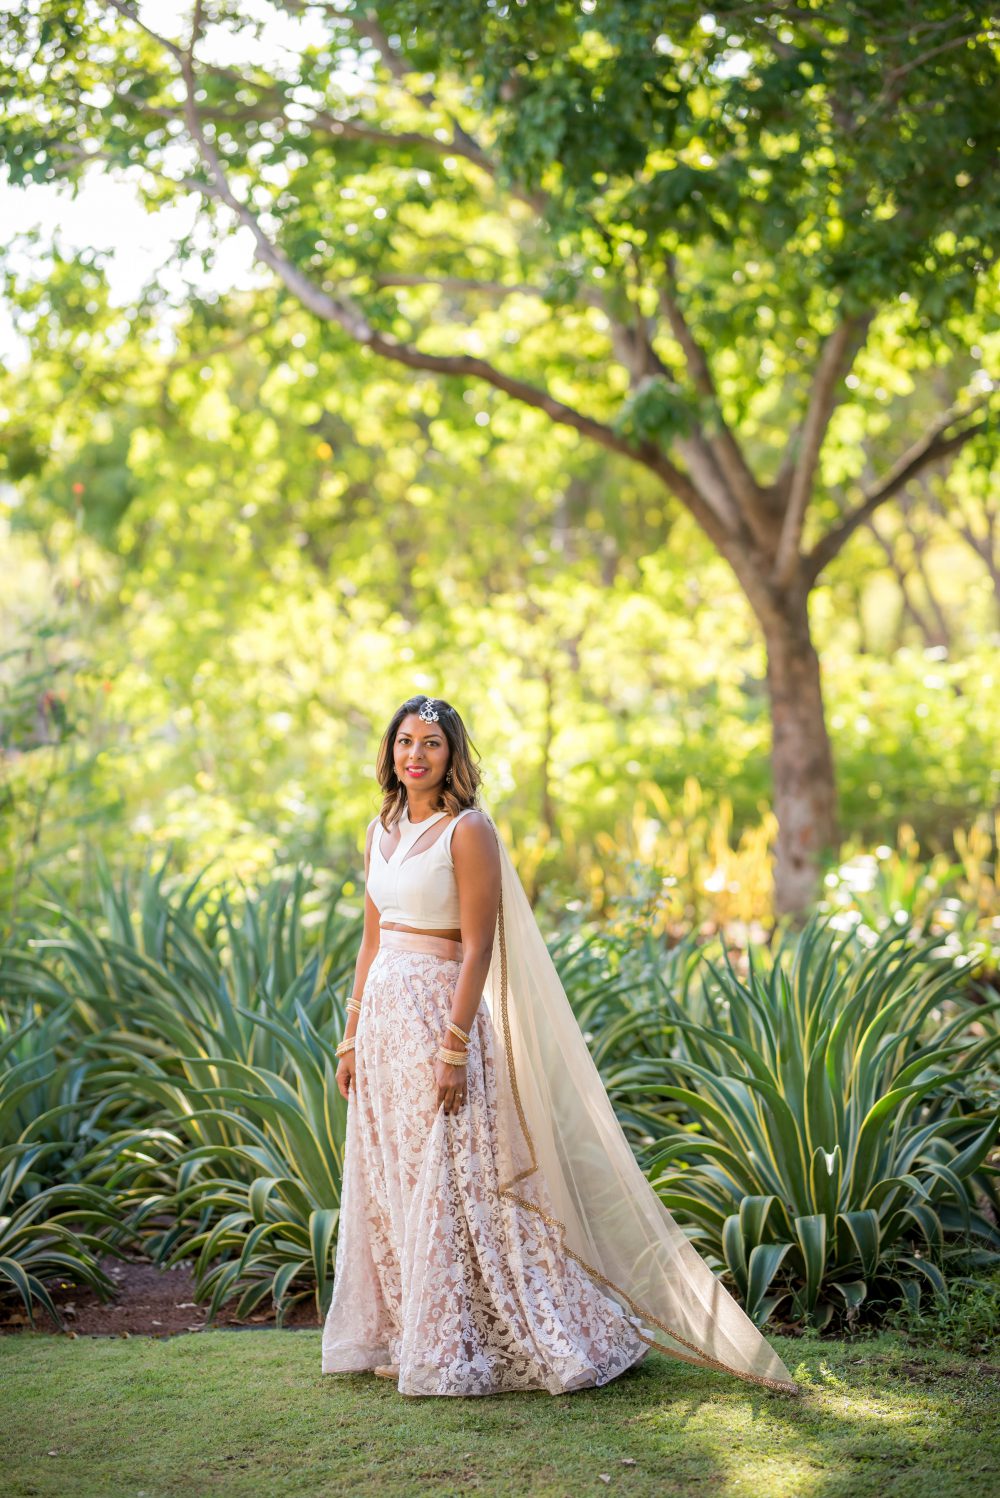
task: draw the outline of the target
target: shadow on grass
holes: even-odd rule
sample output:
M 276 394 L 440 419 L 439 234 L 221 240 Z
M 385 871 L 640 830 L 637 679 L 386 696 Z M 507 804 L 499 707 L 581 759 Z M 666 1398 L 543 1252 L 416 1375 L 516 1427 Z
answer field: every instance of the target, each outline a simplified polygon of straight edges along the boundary
M 214 1332 L 169 1339 L 71 1340 L 38 1334 L 2 1340 L 0 1359 L 8 1416 L 2 1443 L 5 1494 L 182 1498 L 205 1494 L 260 1498 L 339 1494 L 418 1498 L 427 1493 L 567 1498 L 612 1491 L 630 1495 L 788 1498 L 887 1498 L 986 1498 L 1000 1487 L 996 1458 L 996 1387 L 976 1365 L 883 1337 L 869 1344 L 775 1341 L 776 1348 L 807 1391 L 798 1399 L 654 1355 L 607 1386 L 556 1397 L 537 1392 L 480 1398 L 407 1398 L 391 1382 L 366 1375 L 324 1375 L 319 1372 L 319 1333 Z
M 394 1426 L 393 1439 L 410 1441 L 413 1479 L 430 1491 L 466 1491 L 472 1487 L 495 1493 L 570 1494 L 614 1489 L 633 1494 L 754 1494 L 754 1498 L 806 1494 L 822 1498 L 864 1498 L 868 1495 L 995 1495 L 1000 1474 L 993 1449 L 983 1439 L 996 1430 L 996 1400 L 979 1398 L 988 1388 L 981 1366 L 956 1364 L 953 1359 L 913 1354 L 901 1346 L 890 1351 L 808 1343 L 799 1358 L 781 1355 L 807 1391 L 798 1399 L 751 1387 L 724 1375 L 705 1374 L 657 1355 L 605 1388 L 556 1398 L 536 1394 L 484 1401 L 405 1401 L 406 1405 L 431 1406 L 412 1419 L 391 1404 L 384 1418 Z M 484 1485 L 479 1442 L 507 1453 L 506 1469 Z M 477 1437 L 456 1456 L 442 1460 L 440 1442 L 446 1433 L 452 1443 L 471 1431 Z M 435 1407 L 445 1403 L 463 1406 L 464 1412 L 442 1417 Z M 357 1399 L 365 1398 L 364 1379 L 354 1378 Z M 434 1452 L 430 1463 L 422 1459 L 428 1443 Z M 490 1405 L 470 1416 L 470 1405 Z

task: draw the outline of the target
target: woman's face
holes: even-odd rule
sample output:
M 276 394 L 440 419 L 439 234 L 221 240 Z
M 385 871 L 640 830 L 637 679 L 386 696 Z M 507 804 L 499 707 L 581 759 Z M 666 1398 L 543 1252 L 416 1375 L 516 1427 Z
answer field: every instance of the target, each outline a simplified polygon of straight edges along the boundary
M 394 767 L 400 783 L 409 789 L 418 789 L 425 793 L 443 788 L 450 757 L 448 741 L 439 724 L 426 722 L 416 713 L 411 713 L 402 720 L 397 730 L 394 746 Z

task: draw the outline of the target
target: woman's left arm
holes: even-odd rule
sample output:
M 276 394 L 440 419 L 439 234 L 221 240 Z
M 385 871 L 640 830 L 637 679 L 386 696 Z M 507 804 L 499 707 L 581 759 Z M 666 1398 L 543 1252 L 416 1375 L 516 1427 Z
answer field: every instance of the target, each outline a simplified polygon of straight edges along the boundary
M 500 900 L 501 880 L 500 857 L 493 828 L 483 813 L 474 812 L 462 818 L 453 831 L 451 849 L 459 900 L 459 920 L 463 950 L 462 963 L 452 999 L 451 1020 L 469 1035 L 480 1005 L 491 961 Z M 448 1112 L 451 1088 L 463 1082 L 465 1066 L 455 1067 L 438 1060 L 439 1101 L 443 1100 Z M 460 1051 L 466 1049 L 464 1042 L 453 1031 L 444 1028 L 440 1043 L 448 1049 Z

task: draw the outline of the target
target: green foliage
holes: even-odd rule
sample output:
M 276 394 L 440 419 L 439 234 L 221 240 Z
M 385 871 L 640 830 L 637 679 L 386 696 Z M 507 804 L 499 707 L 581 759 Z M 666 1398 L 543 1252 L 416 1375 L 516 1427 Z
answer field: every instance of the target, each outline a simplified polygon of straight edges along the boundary
M 314 17 L 322 39 L 294 24 L 280 62 L 253 49 L 260 22 L 230 3 L 212 18 L 232 66 L 199 65 L 197 99 L 207 141 L 298 277 L 227 295 L 185 290 L 180 307 L 158 283 L 124 308 L 111 298 L 105 254 L 31 240 L 6 245 L 3 289 L 31 362 L 0 386 L 0 491 L 21 556 L 64 569 L 82 559 L 98 578 L 98 606 L 86 621 L 88 666 L 107 689 L 115 731 L 102 739 L 86 813 L 102 819 L 109 856 L 145 835 L 180 846 L 191 869 L 218 855 L 249 879 L 274 862 L 340 857 L 371 809 L 362 761 L 400 696 L 460 679 L 482 742 L 510 742 L 492 788 L 529 830 L 543 822 L 551 852 L 542 883 L 582 879 L 559 843 L 590 846 L 628 812 L 641 778 L 653 780 L 676 806 L 692 768 L 738 840 L 770 799 L 766 681 L 754 621 L 729 572 L 654 473 L 549 421 L 556 403 L 691 466 L 691 440 L 717 437 L 725 417 L 766 494 L 802 421 L 822 347 L 845 308 L 879 311 L 827 433 L 806 532 L 834 523 L 939 417 L 943 402 L 980 392 L 996 357 L 993 41 L 981 6 L 960 19 L 939 3 L 918 19 L 900 4 L 725 16 L 611 0 L 596 7 L 375 4 L 361 43 L 348 17 Z M 859 532 L 813 596 L 846 827 L 868 842 L 891 837 L 904 812 L 936 847 L 996 798 L 989 568 L 947 577 L 954 657 L 933 673 L 917 651 L 898 659 L 883 593 L 862 586 L 874 543 Z M 177 179 L 185 124 L 176 54 L 130 20 L 88 4 L 32 8 L 0 21 L 6 162 L 13 183 L 79 182 L 88 162 L 128 167 L 150 207 L 201 185 L 204 217 L 176 249 L 193 278 L 226 246 L 233 221 L 192 143 L 186 187 Z M 376 327 L 430 355 L 467 354 L 546 392 L 545 410 L 523 407 L 467 369 L 446 379 L 375 358 L 316 308 L 323 298 L 347 298 Z M 957 500 L 983 509 L 995 433 L 986 425 L 957 466 Z M 711 396 L 684 353 L 671 297 L 709 361 Z M 373 43 L 380 22 L 416 69 L 393 77 Z M 33 779 L 26 798 L 65 823 L 71 805 L 46 803 Z M 68 887 L 81 878 L 79 845 L 59 860 Z M 167 354 L 154 338 L 167 314 L 175 345 Z
M 690 400 L 681 389 L 661 375 L 651 376 L 640 382 L 624 402 L 616 418 L 615 429 L 622 434 L 634 437 L 639 441 L 651 440 L 668 447 L 675 439 L 688 435 L 695 425 L 695 412 Z
M 89 880 L 88 842 L 98 842 L 111 862 L 131 858 L 136 841 L 174 848 L 178 866 L 192 872 L 210 860 L 248 881 L 300 860 L 358 866 L 358 830 L 372 814 L 371 748 L 395 704 L 416 687 L 455 694 L 483 756 L 489 802 L 510 818 L 513 843 L 525 852 L 544 843 L 534 888 L 553 904 L 588 895 L 594 874 L 607 884 L 593 908 L 608 917 L 624 887 L 619 865 L 633 862 L 635 884 L 654 873 L 682 884 L 689 918 L 721 908 L 706 879 L 719 879 L 721 838 L 752 848 L 739 878 L 753 917 L 766 920 L 770 909 L 769 814 L 768 718 L 761 653 L 722 565 L 705 556 L 693 574 L 683 559 L 686 541 L 620 562 L 617 579 L 602 585 L 584 529 L 570 535 L 580 557 L 558 582 L 541 577 L 554 552 L 524 572 L 512 545 L 493 563 L 491 523 L 463 508 L 458 551 L 451 550 L 444 506 L 389 508 L 386 536 L 376 518 L 346 519 L 325 565 L 287 537 L 295 517 L 252 485 L 252 454 L 229 454 L 232 476 L 214 479 L 207 449 L 189 473 L 184 506 L 177 498 L 183 460 L 165 468 L 150 509 L 129 519 L 150 555 L 112 573 L 94 547 L 66 537 L 66 558 L 48 570 L 27 540 L 12 546 L 12 574 L 54 601 L 65 588 L 75 600 L 57 637 L 35 641 L 30 626 L 6 625 L 11 654 L 0 666 L 0 689 L 28 725 L 52 689 L 74 727 L 73 743 L 25 750 L 13 733 L 0 772 L 9 793 L 0 820 L 7 877 L 22 891 L 36 870 L 68 896 Z M 951 848 L 953 833 L 993 807 L 1000 717 L 995 650 L 987 642 L 947 659 L 910 647 L 889 656 L 854 654 L 836 616 L 820 623 L 828 648 L 824 684 L 839 775 L 845 851 L 895 842 L 898 823 L 909 820 L 928 857 Z M 213 550 L 212 533 L 231 523 L 228 551 Z M 698 806 L 688 806 L 692 767 L 697 767 Z M 165 462 L 166 445 L 156 444 L 150 467 Z M 9 882 L 2 891 L 8 911 L 16 896 Z M 597 498 L 585 484 L 581 507 Z M 410 585 L 400 573 L 411 556 Z
M 65 886 L 66 853 L 72 858 L 98 824 L 112 825 L 121 803 L 113 787 L 103 785 L 98 762 L 108 739 L 101 681 L 97 681 L 84 636 L 89 609 L 80 577 L 54 601 L 59 611 L 39 618 L 36 604 L 0 659 L 0 930 L 14 922 L 25 891 L 48 872 Z
M 769 962 L 751 948 L 742 974 L 724 949 L 722 964 L 706 959 L 699 990 L 674 994 L 664 981 L 661 1008 L 635 1015 L 636 1033 L 669 1029 L 676 1037 L 670 1055 L 633 1062 L 618 1091 L 681 1102 L 691 1122 L 663 1138 L 647 1164 L 648 1177 L 667 1207 L 692 1225 L 700 1250 L 728 1270 L 752 1317 L 762 1323 L 782 1304 L 821 1327 L 835 1316 L 855 1320 L 863 1303 L 901 1296 L 918 1302 L 922 1287 L 943 1291 L 947 1277 L 974 1262 L 1000 1262 L 1000 1233 L 978 1206 L 977 1191 L 996 1209 L 1000 1202 L 988 1156 L 999 1139 L 1000 1108 L 979 1107 L 968 1095 L 965 1077 L 996 1054 L 1000 1036 L 976 1034 L 979 1009 L 964 995 L 955 961 L 936 957 L 934 941 L 915 946 L 897 927 L 875 936 L 842 935 L 814 918 L 798 937 L 786 936 Z
M 185 1076 L 165 1089 L 162 1073 L 147 1071 L 137 1083 L 139 1091 L 174 1112 L 170 1125 L 110 1137 L 95 1166 L 114 1161 L 116 1196 L 132 1228 L 143 1236 L 144 1250 L 157 1262 L 169 1265 L 193 1257 L 196 1295 L 207 1300 L 209 1321 L 223 1304 L 238 1294 L 237 1315 L 248 1316 L 269 1294 L 281 1320 L 294 1303 L 312 1295 L 322 1316 L 332 1291 L 332 1252 L 338 1223 L 346 1110 L 335 1081 L 335 1039 L 325 1037 L 313 1026 L 299 1003 L 293 1020 L 279 1010 L 253 1015 L 253 1026 L 282 1048 L 281 1072 L 207 1051 L 182 1058 Z M 124 1169 L 118 1147 L 124 1144 L 135 1158 Z M 150 1153 L 159 1158 L 151 1170 Z
M 721 410 L 747 443 L 766 481 L 803 412 L 819 350 L 834 318 L 846 311 L 884 309 L 887 319 L 843 407 L 850 419 L 830 444 L 841 467 L 897 441 L 901 425 L 920 435 L 923 372 L 938 359 L 953 365 L 953 387 L 965 386 L 983 359 L 983 322 L 996 314 L 989 272 L 997 243 L 995 49 L 988 7 L 924 6 L 918 21 L 902 0 L 878 8 L 852 0 L 813 9 L 711 16 L 699 6 L 608 0 L 592 8 L 549 3 L 486 10 L 476 1 L 383 0 L 367 8 L 360 39 L 348 13 L 322 26 L 322 40 L 294 29 L 271 67 L 252 49 L 261 21 L 228 3 L 213 12 L 232 63 L 225 70 L 196 62 L 200 123 L 237 199 L 252 207 L 296 275 L 254 301 L 288 316 L 327 297 L 345 299 L 375 327 L 432 352 L 472 351 L 593 415 L 671 441 L 700 392 L 658 299 L 682 286 L 687 320 L 712 362 Z M 137 189 L 151 208 L 200 189 L 211 233 L 186 236 L 178 252 L 193 268 L 210 263 L 233 226 L 204 155 L 189 141 L 191 170 L 181 182 L 176 157 L 186 121 L 175 53 L 141 28 L 85 3 L 68 15 L 49 5 L 4 17 L 0 33 L 0 101 L 8 105 L 0 158 L 15 185 L 80 179 L 89 160 L 144 169 Z M 66 315 L 100 314 L 86 371 L 98 364 L 106 320 L 90 263 L 74 269 L 56 254 L 53 275 L 63 288 Z M 350 362 L 349 339 L 316 314 L 301 317 L 324 352 Z M 626 338 L 642 325 L 651 334 L 652 366 L 639 370 L 612 333 L 610 311 Z M 630 386 L 665 369 L 678 396 L 636 401 Z M 896 412 L 888 434 L 879 365 L 888 364 Z M 458 381 L 434 382 L 449 413 L 462 413 Z M 573 309 L 550 290 L 574 287 Z M 163 292 L 151 287 L 139 324 Z M 465 441 L 478 438 L 466 405 Z M 370 384 L 381 376 L 360 354 Z M 273 20 L 288 7 L 264 5 Z
M 694 523 L 733 567 L 754 610 L 741 627 L 808 634 L 802 601 L 866 505 L 871 477 L 890 473 L 916 441 L 915 473 L 976 434 L 975 462 L 996 451 L 988 408 L 996 341 L 995 40 L 985 7 L 879 8 L 844 0 L 822 10 L 715 16 L 693 5 L 507 6 L 380 3 L 341 15 L 217 5 L 208 42 L 196 9 L 190 53 L 141 14 L 111 16 L 89 1 L 69 10 L 38 5 L 0 22 L 0 93 L 10 117 L 1 157 L 14 184 L 78 182 L 97 164 L 125 170 L 150 209 L 194 193 L 205 216 L 176 247 L 185 267 L 207 268 L 239 221 L 275 278 L 258 292 L 185 298 L 177 358 L 157 358 L 150 336 L 168 305 L 157 286 L 124 313 L 110 299 L 101 255 L 52 250 L 27 276 L 9 246 L 4 287 L 39 369 L 0 409 L 19 490 L 15 525 L 41 532 L 54 512 L 123 563 L 111 630 L 152 609 L 151 654 L 171 653 L 168 673 L 139 653 L 121 673 L 160 709 L 167 694 L 189 715 L 203 698 L 240 734 L 253 727 L 221 702 L 251 636 L 265 635 L 274 674 L 299 713 L 278 707 L 301 758 L 352 749 L 341 729 L 313 721 L 324 696 L 299 661 L 316 640 L 330 643 L 322 684 L 343 673 L 343 644 L 380 632 L 390 648 L 368 654 L 359 702 L 392 673 L 400 637 L 414 635 L 411 658 L 464 669 L 475 634 L 480 681 L 495 663 L 464 607 L 561 614 L 562 630 L 510 630 L 529 651 L 545 746 L 552 721 L 595 712 L 599 694 L 575 695 L 580 615 L 622 580 L 628 593 L 650 557 L 700 575 Z M 764 782 L 758 660 L 742 692 L 751 751 L 710 755 L 719 780 L 735 758 L 750 795 Z M 569 757 L 568 781 L 626 758 L 615 717 Z M 248 788 L 218 790 L 199 743 L 197 768 L 167 788 L 178 799 L 210 789 L 213 821 Z M 264 58 L 256 45 L 265 19 L 283 20 L 291 44 Z M 485 459 L 498 482 L 488 546 L 479 515 Z M 639 655 L 664 655 L 664 630 L 642 633 Z M 803 477 L 802 555 L 789 496 Z M 894 747 L 912 782 L 920 765 L 905 739 Z M 325 830 L 315 815 L 302 856 L 317 854 Z M 692 518 L 683 528 L 663 514 L 671 495 Z M 151 598 L 171 572 L 165 624 Z M 821 813 L 815 841 L 835 842 L 833 819 Z M 297 800 L 311 764 L 297 764 L 288 798 Z M 542 571 L 544 588 L 525 611 L 521 598 Z M 771 547 L 792 539 L 792 574 Z M 562 565 L 585 548 L 591 555 L 577 573 Z M 273 806 L 268 849 L 283 836 Z M 544 798 L 560 767 L 543 764 Z M 581 574 L 592 596 L 572 595 Z
M 95 1218 L 111 1230 L 102 1248 L 125 1237 L 163 1264 L 197 1254 L 196 1284 L 210 1302 L 210 1314 L 240 1290 L 242 1314 L 271 1292 L 281 1314 L 304 1294 L 329 1299 L 332 1246 L 339 1202 L 345 1107 L 335 1083 L 335 1038 L 343 1032 L 345 990 L 353 973 L 358 919 L 339 910 L 340 890 L 308 890 L 303 872 L 255 892 L 197 891 L 197 882 L 168 887 L 165 863 L 117 881 L 98 863 L 99 919 L 83 919 L 69 907 L 46 901 L 48 916 L 22 931 L 22 944 L 4 953 L 4 988 L 25 1007 L 45 1013 L 46 1050 L 29 1065 L 27 1056 L 10 1072 L 6 1104 L 0 1092 L 0 1137 L 12 1159 L 29 1161 L 10 1183 L 10 1192 L 38 1181 L 39 1159 L 61 1148 L 45 1131 L 68 1110 L 59 1090 L 69 1092 L 79 1110 L 61 1166 L 51 1161 L 51 1173 L 66 1183 L 40 1192 L 38 1205 L 20 1214 L 36 1224 L 33 1236 L 18 1223 L 28 1263 L 46 1264 L 47 1234 L 60 1234 L 59 1215 L 45 1216 L 49 1200 L 102 1208 Z M 93 1269 L 81 1251 L 79 1266 L 60 1260 L 63 1272 L 92 1277 Z M 304 1273 L 305 1288 L 289 1287 Z
M 885 1323 L 886 1328 L 903 1332 L 915 1344 L 932 1344 L 972 1358 L 988 1355 L 995 1350 L 1000 1332 L 1000 1273 L 977 1277 L 958 1277 L 949 1283 L 945 1294 L 935 1294 L 919 1302 L 907 1298 L 888 1313 Z
M 224 0 L 210 17 L 232 67 L 198 66 L 197 106 L 207 142 L 295 275 L 225 297 L 151 286 L 128 308 L 113 301 L 103 254 L 8 239 L 2 287 L 31 364 L 0 376 L 0 479 L 7 567 L 0 683 L 0 898 L 13 939 L 2 977 L 52 1029 L 34 1060 L 11 1013 L 22 1071 L 6 1092 L 5 1188 L 24 1253 L 67 1175 L 87 1211 L 108 1196 L 164 1263 L 193 1247 L 210 1305 L 324 1292 L 338 1200 L 337 1118 L 329 1116 L 329 1039 L 357 928 L 356 880 L 283 876 L 303 858 L 319 869 L 357 864 L 357 830 L 372 812 L 371 745 L 395 704 L 417 686 L 455 696 L 485 746 L 491 804 L 507 809 L 532 895 L 607 920 L 611 930 L 561 939 L 557 958 L 633 1144 L 646 1150 L 674 1097 L 642 1094 L 635 1079 L 692 1061 L 710 1076 L 733 1037 L 714 1013 L 685 1031 L 693 958 L 686 946 L 664 962 L 661 937 L 684 926 L 762 936 L 769 919 L 768 721 L 761 645 L 730 573 L 653 473 L 549 420 L 556 405 L 678 458 L 728 422 L 766 491 L 799 428 L 828 335 L 845 310 L 878 313 L 825 439 L 806 536 L 837 521 L 954 400 L 982 390 L 997 353 L 995 41 L 985 7 L 836 4 L 722 14 L 633 0 L 485 7 L 470 0 L 375 0 L 360 39 L 348 16 L 326 16 L 323 35 L 262 59 L 257 15 Z M 710 1232 L 758 1314 L 776 1303 L 770 1281 L 796 1273 L 796 1305 L 821 1320 L 832 1303 L 857 1311 L 857 1245 L 868 1290 L 872 1184 L 854 1180 L 851 1150 L 912 1178 L 877 1210 L 878 1254 L 906 1293 L 939 1269 L 971 1182 L 993 1191 L 987 1166 L 953 1170 L 993 1103 L 995 1008 L 978 1006 L 962 1085 L 930 1034 L 895 1041 L 819 1103 L 794 1070 L 831 1020 L 831 996 L 878 992 L 895 1005 L 897 969 L 860 984 L 843 953 L 830 991 L 797 967 L 715 972 L 708 987 L 789 1028 L 770 1094 L 724 1070 L 715 1085 L 739 1091 L 758 1174 L 723 1186 L 709 1154 L 699 1176 Z M 962 851 L 996 807 L 999 717 L 989 560 L 957 571 L 945 546 L 936 554 L 955 648 L 927 652 L 905 586 L 887 595 L 883 555 L 860 531 L 811 597 L 849 845 L 828 889 L 862 933 L 911 928 L 988 966 L 996 920 L 996 851 Z M 209 269 L 234 226 L 203 153 L 188 143 L 176 54 L 130 20 L 88 1 L 17 9 L 0 19 L 0 160 L 11 184 L 76 182 L 98 162 L 128 169 L 151 210 L 200 192 L 203 215 L 175 249 L 186 273 Z M 546 392 L 542 409 L 524 407 L 468 372 L 443 378 L 389 364 L 337 327 L 325 296 L 361 309 L 370 326 L 429 354 L 467 354 Z M 987 422 L 962 455 L 949 499 L 982 541 L 996 432 Z M 908 1093 L 866 1129 L 858 1105 L 924 1062 L 928 1138 L 915 1146 Z M 147 870 L 135 890 L 112 873 L 144 839 L 177 860 L 178 890 Z M 197 895 L 208 860 L 265 894 Z M 671 297 L 709 358 L 712 395 L 682 345 Z M 928 852 L 882 855 L 904 816 Z M 23 899 L 43 888 L 50 920 L 24 926 Z M 675 1025 L 665 1023 L 657 991 L 688 995 Z M 37 599 L 48 597 L 69 623 L 37 626 Z M 380 25 L 406 54 L 394 74 L 378 41 Z M 861 889 L 854 860 L 876 859 L 875 883 Z M 69 1255 L 93 1272 L 80 1223 Z M 165 312 L 176 343 L 166 354 L 155 339 Z M 838 1149 L 845 1199 L 829 1201 Z M 970 982 L 946 1003 L 973 1004 Z
M 104 1193 L 82 1187 L 57 1185 L 42 1188 L 26 1199 L 12 1199 L 29 1177 L 35 1154 L 29 1149 L 17 1160 L 5 1149 L 6 1164 L 0 1172 L 0 1295 L 6 1290 L 20 1298 L 34 1327 L 36 1305 L 41 1305 L 61 1330 L 65 1325 L 50 1292 L 52 1280 L 88 1286 L 103 1298 L 110 1299 L 115 1288 L 97 1260 L 110 1249 L 106 1229 L 117 1226 Z
M 649 254 L 678 243 L 750 244 L 795 276 L 806 262 L 818 287 L 844 289 L 856 306 L 905 289 L 918 292 L 929 316 L 940 317 L 947 306 L 967 306 L 967 291 L 996 241 L 996 205 L 981 203 L 982 184 L 994 174 L 997 127 L 989 90 L 995 62 L 988 7 L 922 6 L 918 22 L 903 0 L 874 8 L 854 0 L 816 6 L 713 15 L 688 2 L 664 9 L 648 0 L 608 0 L 586 8 L 551 2 L 486 14 L 475 2 L 392 0 L 375 8 L 387 27 L 417 41 L 423 67 L 447 65 L 476 80 L 511 174 L 573 203 L 578 224 L 588 216 L 607 228 L 609 259 L 618 235 L 642 243 Z
M 92 1093 L 94 1058 L 65 1044 L 72 1027 L 69 1003 L 56 1003 L 39 1011 L 14 999 L 15 985 L 4 982 L 0 1006 L 0 1287 L 19 1295 L 33 1325 L 36 1300 L 60 1327 L 63 1321 L 51 1298 L 48 1283 L 55 1278 L 91 1286 L 100 1296 L 109 1297 L 114 1286 L 97 1261 L 128 1235 L 116 1218 L 107 1194 L 87 1181 L 80 1162 L 101 1131 L 101 1104 Z M 0 962 L 0 980 L 10 973 L 5 959 Z
M 128 1241 L 165 1265 L 193 1256 L 197 1288 L 211 1315 L 233 1298 L 245 1315 L 270 1294 L 281 1316 L 304 1296 L 328 1304 L 340 1192 L 345 1111 L 333 1073 L 359 924 L 338 891 L 309 889 L 304 873 L 238 895 L 166 879 L 165 865 L 119 882 L 99 865 L 100 916 L 83 916 L 54 900 L 2 960 L 9 1037 L 0 1054 L 0 1169 L 10 1207 L 9 1281 L 40 1300 L 46 1272 L 95 1281 L 94 1255 Z M 982 1029 L 1000 1003 L 974 1004 L 952 958 L 937 956 L 935 940 L 915 947 L 897 926 L 869 939 L 814 927 L 782 945 L 770 963 L 751 949 L 743 977 L 727 954 L 720 965 L 688 942 L 667 952 L 647 928 L 600 936 L 574 924 L 553 938 L 551 952 L 616 1109 L 652 1184 L 710 1259 L 727 1269 L 752 1315 L 761 1322 L 782 1306 L 823 1326 L 838 1307 L 850 1322 L 898 1293 L 917 1302 L 922 1279 L 942 1293 L 949 1278 L 996 1259 L 1000 1241 L 975 1196 L 999 1205 L 988 1153 L 996 1138 L 1000 1107 L 975 1095 L 967 1080 L 994 1067 L 1000 1031 Z M 64 1257 L 50 1260 L 54 1234 Z
M 863 921 L 869 929 L 883 930 L 890 925 L 907 928 L 915 939 L 936 938 L 940 954 L 967 960 L 967 973 L 983 983 L 995 982 L 1000 964 L 1000 896 L 998 892 L 998 850 L 1000 846 L 1000 819 L 995 818 L 993 828 L 978 822 L 971 829 L 956 829 L 951 852 L 943 850 L 931 858 L 922 858 L 919 842 L 908 823 L 900 827 L 895 849 L 883 844 L 872 853 L 855 853 L 826 874 L 824 908 L 841 912 L 840 924 Z M 996 1018 L 984 1013 L 982 1023 L 996 1025 Z

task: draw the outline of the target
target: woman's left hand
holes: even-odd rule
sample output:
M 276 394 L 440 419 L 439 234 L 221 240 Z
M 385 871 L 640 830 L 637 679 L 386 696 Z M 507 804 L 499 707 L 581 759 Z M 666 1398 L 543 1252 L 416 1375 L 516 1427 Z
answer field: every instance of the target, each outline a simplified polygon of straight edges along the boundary
M 466 1089 L 466 1065 L 454 1066 L 437 1058 L 435 1062 L 435 1077 L 437 1088 L 437 1107 L 443 1106 L 446 1113 L 455 1113 L 464 1101 Z

